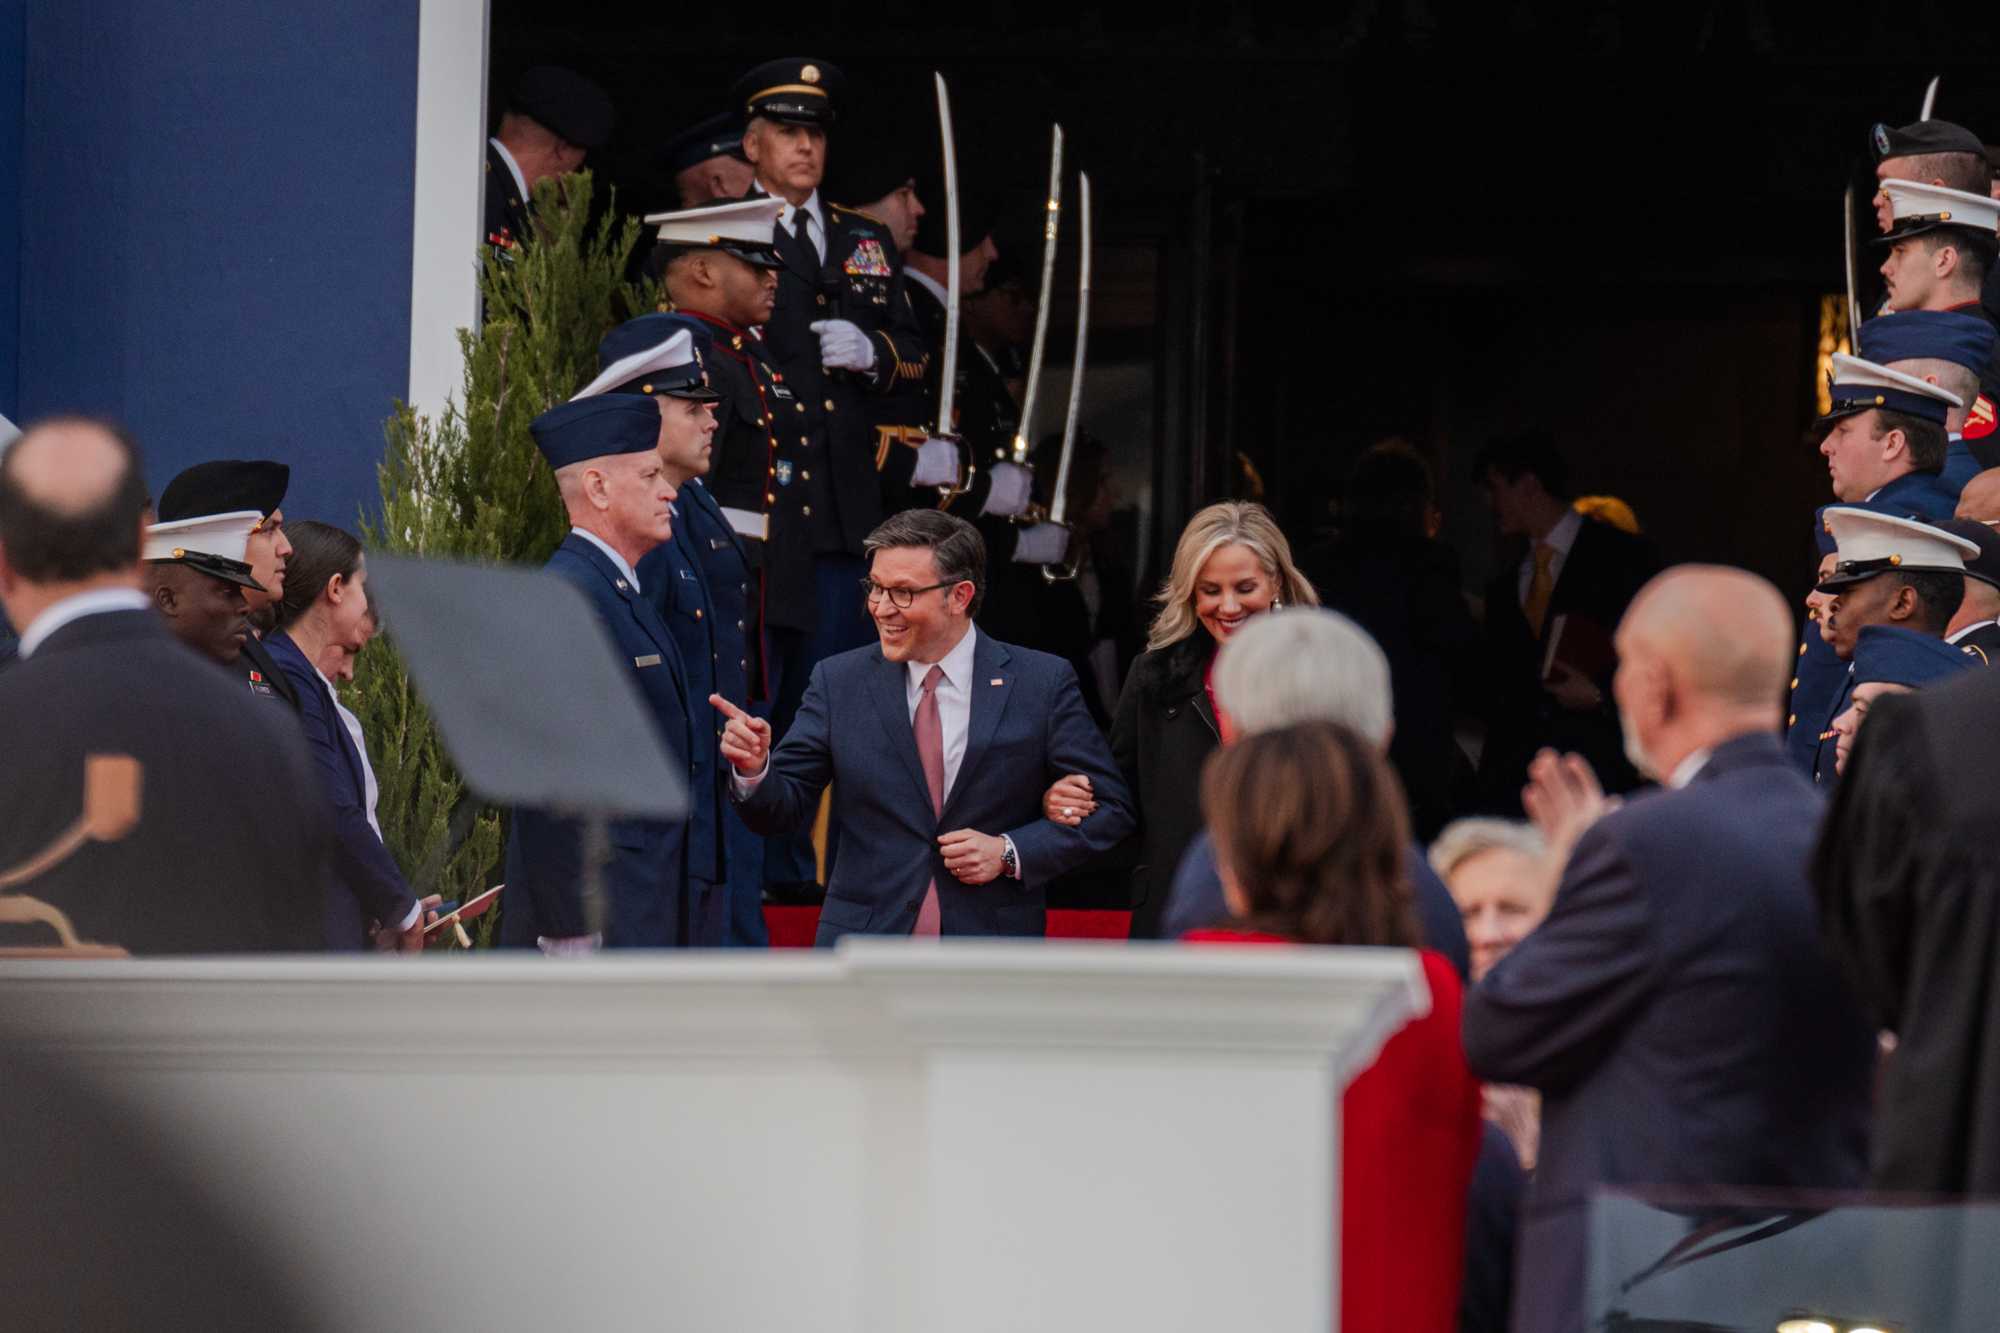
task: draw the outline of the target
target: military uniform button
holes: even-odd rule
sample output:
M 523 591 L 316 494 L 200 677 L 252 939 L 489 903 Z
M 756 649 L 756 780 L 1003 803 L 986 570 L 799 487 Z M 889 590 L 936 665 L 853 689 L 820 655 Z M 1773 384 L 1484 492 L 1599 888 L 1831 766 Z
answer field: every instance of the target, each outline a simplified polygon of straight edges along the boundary
M 801 480 L 810 481 L 810 474 L 809 470 L 801 470 Z
M 810 442 L 807 436 L 801 435 L 798 440 L 802 446 L 808 446 Z
M 744 621 L 739 619 L 736 623 L 736 628 L 740 631 L 745 630 L 746 626 Z
M 1792 713 L 1788 718 L 1787 726 L 1792 726 L 1796 725 L 1798 719 L 1796 713 Z
M 1797 690 L 1799 683 L 1799 679 L 1795 676 L 1791 681 L 1789 689 Z
M 776 476 L 776 471 L 775 466 L 773 466 L 768 469 L 769 475 Z
M 827 297 L 823 294 L 819 294 L 816 299 L 818 304 L 823 306 L 827 304 Z
M 703 612 L 701 608 L 695 608 L 694 615 L 697 620 L 701 620 L 703 617 Z
M 795 404 L 796 410 L 800 413 L 804 413 L 805 409 L 803 403 L 801 402 Z
M 836 405 L 832 399 L 825 399 L 823 405 L 824 409 L 830 413 L 836 411 Z
M 1803 642 L 1799 645 L 1798 654 L 1800 656 L 1804 656 L 1807 651 L 1807 644 Z
M 764 498 L 767 506 L 774 502 L 774 496 L 768 493 Z
M 812 511 L 809 505 L 802 506 L 802 514 L 806 516 L 810 516 Z

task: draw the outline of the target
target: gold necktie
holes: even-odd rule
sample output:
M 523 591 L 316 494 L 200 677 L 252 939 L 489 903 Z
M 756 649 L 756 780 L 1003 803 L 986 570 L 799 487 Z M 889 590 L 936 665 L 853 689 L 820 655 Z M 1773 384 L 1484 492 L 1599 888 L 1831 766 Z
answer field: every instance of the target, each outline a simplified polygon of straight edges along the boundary
M 1540 637 L 1547 614 L 1553 587 L 1552 566 L 1555 548 L 1545 542 L 1537 542 L 1533 549 L 1533 569 L 1526 599 L 1523 605 L 1523 613 L 1536 637 Z

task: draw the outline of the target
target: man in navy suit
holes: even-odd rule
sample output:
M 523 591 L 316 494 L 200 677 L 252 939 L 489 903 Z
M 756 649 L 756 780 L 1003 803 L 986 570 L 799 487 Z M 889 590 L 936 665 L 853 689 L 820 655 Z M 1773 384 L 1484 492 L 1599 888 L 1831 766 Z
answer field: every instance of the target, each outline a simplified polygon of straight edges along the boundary
M 1072 668 L 1063 659 L 997 642 L 972 626 L 984 582 L 984 543 L 972 525 L 937 510 L 910 510 L 883 521 L 865 540 L 869 562 L 864 594 L 880 643 L 829 657 L 815 667 L 797 718 L 774 752 L 769 724 L 716 696 L 709 701 L 728 718 L 720 750 L 735 770 L 731 788 L 749 825 L 766 832 L 808 825 L 830 781 L 834 816 L 844 828 L 816 938 L 823 946 L 848 933 L 904 935 L 1042 935 L 1045 927 L 1045 884 L 1119 844 L 1134 826 L 1130 800 L 1104 738 L 1092 721 Z M 1098 812 L 1080 827 L 1063 827 L 1041 817 L 1041 794 L 1059 774 L 1088 775 L 1096 792 Z
M 537 444 L 553 469 L 573 527 L 545 568 L 573 584 L 591 602 L 621 656 L 629 658 L 639 692 L 656 722 L 659 737 L 694 791 L 693 744 L 685 675 L 676 642 L 645 597 L 634 566 L 646 553 L 670 538 L 674 488 L 666 479 L 657 449 L 662 415 L 656 402 L 646 396 L 610 395 L 573 400 L 543 414 L 530 425 Z M 503 944 L 558 953 L 583 952 L 598 947 L 671 947 L 684 942 L 689 825 L 684 821 L 625 820 L 613 822 L 603 880 L 608 899 L 601 939 L 581 900 L 582 844 L 578 822 L 545 811 L 518 809 L 514 813 L 507 855 L 508 900 L 501 923 Z
M 1785 760 L 1778 738 L 1780 692 L 1792 661 L 1790 616 L 1775 587 L 1740 570 L 1684 565 L 1644 587 L 1618 629 L 1614 692 L 1634 764 L 1663 786 L 1607 813 L 1590 771 L 1574 756 L 1538 755 L 1526 804 L 1566 862 L 1550 916 L 1467 994 L 1462 1025 L 1468 1059 L 1480 1077 L 1542 1090 L 1542 1148 L 1521 1231 L 1513 1327 L 1558 1333 L 1584 1329 L 1588 1200 L 1600 1187 L 1709 1186 L 1804 1190 L 1862 1186 L 1875 1036 L 1822 945 L 1805 867 L 1823 811 L 1815 789 Z

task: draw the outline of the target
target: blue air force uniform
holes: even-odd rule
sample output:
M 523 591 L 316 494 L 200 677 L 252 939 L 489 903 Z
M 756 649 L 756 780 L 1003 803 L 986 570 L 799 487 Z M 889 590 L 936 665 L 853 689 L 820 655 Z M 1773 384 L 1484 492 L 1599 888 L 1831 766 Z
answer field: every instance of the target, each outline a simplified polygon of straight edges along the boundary
M 692 757 L 696 751 L 692 698 L 676 641 L 621 561 L 590 536 L 573 529 L 549 560 L 545 569 L 573 584 L 588 600 L 630 669 L 662 742 L 679 772 L 698 790 Z M 684 942 L 690 825 L 685 821 L 626 819 L 611 823 L 609 860 L 602 873 L 608 903 L 603 944 L 613 947 L 671 947 Z M 509 891 L 502 921 L 502 943 L 513 947 L 533 947 L 538 939 L 573 940 L 588 936 L 591 928 L 581 896 L 582 856 L 580 823 L 542 810 L 515 809 L 505 863 Z M 614 454 L 642 452 L 657 447 L 659 410 L 649 399 L 605 395 L 562 404 L 534 420 L 535 441 L 553 467 Z

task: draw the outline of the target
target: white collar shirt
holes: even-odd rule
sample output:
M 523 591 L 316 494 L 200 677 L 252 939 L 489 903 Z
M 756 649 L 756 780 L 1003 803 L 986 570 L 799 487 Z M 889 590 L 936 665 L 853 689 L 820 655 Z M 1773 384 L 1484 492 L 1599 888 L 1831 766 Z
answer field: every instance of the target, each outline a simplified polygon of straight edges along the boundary
M 820 260 L 824 262 L 827 250 L 827 227 L 820 197 L 816 189 L 802 205 L 794 205 L 778 196 L 772 195 L 759 180 L 755 185 L 758 192 L 777 199 L 782 204 L 777 226 L 787 233 L 792 233 L 795 226 L 795 218 L 802 208 L 808 218 L 807 233 Z
M 121 611 L 149 609 L 151 603 L 145 594 L 134 588 L 103 588 L 80 593 L 53 603 L 21 630 L 17 647 L 17 656 L 25 661 L 54 632 L 75 621 L 91 615 Z
M 1581 529 L 1583 518 L 1578 512 L 1570 509 L 1539 542 L 1531 542 L 1528 554 L 1522 560 L 1518 576 L 1518 596 L 1522 606 L 1526 605 L 1533 578 L 1535 546 L 1545 544 L 1552 549 L 1550 564 L 1550 587 L 1559 579 L 1563 567 Z
M 943 788 L 946 797 L 951 793 L 966 751 L 970 718 L 972 677 L 978 630 L 968 625 L 967 631 L 938 664 L 944 672 L 936 690 L 942 734 Z M 906 690 L 908 710 L 912 725 L 921 699 L 923 682 L 933 663 L 906 662 Z
M 1699 748 L 1686 756 L 1667 779 L 1666 786 L 1671 789 L 1680 789 L 1688 785 L 1708 763 L 1712 756 L 1712 748 Z
M 379 793 L 377 778 L 373 771 L 359 718 L 345 706 L 332 682 L 315 664 L 314 669 L 337 713 L 348 732 L 360 761 L 364 782 L 365 811 L 368 823 L 379 839 L 382 835 L 376 811 Z
M 908 278 L 922 287 L 932 295 L 940 305 L 948 305 L 949 295 L 947 286 L 939 282 L 915 267 L 906 263 L 904 271 Z
M 512 176 L 518 192 L 519 197 L 524 205 L 530 201 L 531 194 L 523 173 L 514 157 L 502 142 L 497 137 L 489 139 L 490 146 L 495 149 Z

